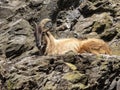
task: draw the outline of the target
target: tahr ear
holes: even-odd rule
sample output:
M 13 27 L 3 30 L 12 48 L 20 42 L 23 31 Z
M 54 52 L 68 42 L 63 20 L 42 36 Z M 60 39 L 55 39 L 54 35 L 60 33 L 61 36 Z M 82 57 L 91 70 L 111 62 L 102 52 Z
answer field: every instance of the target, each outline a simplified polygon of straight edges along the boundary
M 48 30 L 52 29 L 53 25 L 51 21 L 49 21 L 45 23 L 44 28 L 46 29 L 50 29 Z

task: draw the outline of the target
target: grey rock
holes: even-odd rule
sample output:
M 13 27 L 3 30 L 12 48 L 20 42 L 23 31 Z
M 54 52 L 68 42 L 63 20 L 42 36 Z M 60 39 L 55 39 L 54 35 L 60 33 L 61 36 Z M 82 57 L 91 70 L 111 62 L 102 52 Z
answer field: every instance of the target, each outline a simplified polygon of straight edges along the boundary
M 114 89 L 119 90 L 120 66 L 120 36 L 120 8 L 119 0 L 89 0 L 21 0 L 0 0 L 0 90 L 75 90 L 73 89 L 80 90 L 105 90 Z M 37 47 L 36 47 L 34 35 L 34 30 L 35 26 L 33 22 L 39 23 L 43 18 L 48 18 L 52 19 L 54 26 L 53 28 L 59 27 L 59 25 L 66 24 L 68 27 L 63 30 L 57 32 L 55 29 L 51 30 L 55 37 L 58 38 L 70 37 L 74 37 L 82 39 L 91 38 L 100 38 L 108 42 L 113 52 L 113 55 L 98 55 L 98 56 L 91 54 L 87 53 L 81 54 L 77 54 L 70 51 L 64 55 L 52 56 L 39 56 Z M 69 76 L 70 78 L 66 77 Z

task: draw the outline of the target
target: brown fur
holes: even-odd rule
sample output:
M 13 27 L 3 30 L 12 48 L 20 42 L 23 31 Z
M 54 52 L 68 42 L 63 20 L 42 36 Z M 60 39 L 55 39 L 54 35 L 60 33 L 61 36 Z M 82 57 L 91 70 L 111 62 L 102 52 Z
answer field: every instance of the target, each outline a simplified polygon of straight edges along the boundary
M 112 54 L 112 53 L 108 45 L 106 45 L 108 44 L 103 41 L 104 40 L 92 38 L 91 39 L 87 39 L 82 41 L 80 47 L 79 48 L 79 52 L 77 53 L 86 53 L 84 52 L 92 53 L 97 55 L 100 54 Z
M 46 41 L 46 45 L 45 54 L 49 55 L 53 55 L 58 54 L 58 55 L 65 54 L 67 52 L 71 51 L 71 50 L 76 53 L 85 53 L 85 52 L 90 53 L 97 54 L 95 55 L 102 54 L 111 54 L 111 51 L 108 45 L 104 41 L 100 39 L 96 39 L 94 38 L 82 40 L 74 38 L 69 38 L 59 39 L 55 39 L 53 35 L 49 32 L 49 28 L 44 28 L 44 25 L 49 21 L 51 20 L 47 19 L 44 19 L 40 22 L 39 26 L 42 31 L 45 32 L 44 37 Z

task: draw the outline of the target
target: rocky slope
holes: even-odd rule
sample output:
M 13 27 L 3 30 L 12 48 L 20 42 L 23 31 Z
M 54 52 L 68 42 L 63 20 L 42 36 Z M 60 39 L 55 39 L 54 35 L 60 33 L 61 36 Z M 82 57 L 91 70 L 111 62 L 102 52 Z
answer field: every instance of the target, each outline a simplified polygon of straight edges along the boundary
M 0 89 L 3 90 L 119 90 L 120 88 L 120 24 L 120 1 L 118 0 L 60 0 L 0 0 Z M 34 26 L 33 22 L 39 23 L 40 19 L 41 20 L 45 18 L 51 18 L 54 24 L 54 28 L 55 28 L 65 23 L 70 27 L 64 30 L 58 31 L 53 30 L 52 32 L 56 38 L 70 37 L 83 38 L 92 38 L 90 37 L 100 38 L 106 41 L 112 49 L 113 55 L 109 56 L 110 55 L 103 55 L 97 56 L 90 54 L 85 54 L 77 55 L 71 52 L 66 54 L 62 56 L 38 56 L 38 50 L 35 43 L 34 32 Z

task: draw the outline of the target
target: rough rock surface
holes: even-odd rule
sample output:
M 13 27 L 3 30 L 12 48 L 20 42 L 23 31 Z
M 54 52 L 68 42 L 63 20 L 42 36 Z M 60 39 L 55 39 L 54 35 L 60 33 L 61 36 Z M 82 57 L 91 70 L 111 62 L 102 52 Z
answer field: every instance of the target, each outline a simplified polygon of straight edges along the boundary
M 4 90 L 51 90 L 120 90 L 114 88 L 120 88 L 119 84 L 120 84 L 119 80 L 120 78 L 120 56 L 118 56 L 112 55 L 114 56 L 104 55 L 97 56 L 90 54 L 86 54 L 76 55 L 72 53 L 70 53 L 63 56 L 30 56 L 20 59 L 18 59 L 10 61 L 7 60 L 0 63 L 1 65 L 1 69 L 0 67 L 1 73 L 1 79 L 0 77 L 1 83 L 1 89 Z
M 0 90 L 120 90 L 120 1 L 118 0 L 0 0 Z M 90 38 L 94 37 L 96 38 L 100 38 L 107 42 L 112 49 L 113 55 L 102 55 L 96 56 L 92 54 L 84 53 L 86 54 L 77 55 L 71 52 L 66 54 L 62 56 L 38 56 L 38 50 L 35 43 L 34 32 L 34 22 L 39 23 L 40 19 L 41 20 L 45 18 L 51 18 L 53 22 L 55 28 L 65 23 L 68 25 L 68 28 L 64 30 L 58 31 L 53 30 L 52 32 L 56 38 L 72 37 L 81 38 Z

